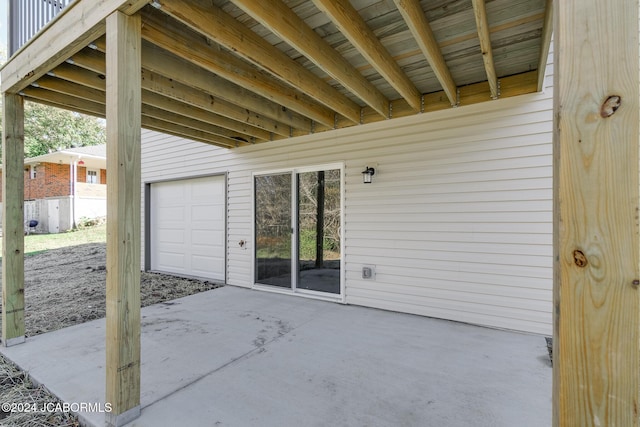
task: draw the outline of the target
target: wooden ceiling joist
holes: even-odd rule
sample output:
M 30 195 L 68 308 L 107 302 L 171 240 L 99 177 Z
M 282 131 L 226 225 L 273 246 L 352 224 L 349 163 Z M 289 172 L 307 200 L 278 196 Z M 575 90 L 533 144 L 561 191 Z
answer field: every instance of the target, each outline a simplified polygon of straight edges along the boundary
M 19 93 L 29 101 L 42 103 L 64 109 L 104 118 L 106 111 L 105 105 L 100 103 L 91 101 L 60 93 L 52 92 L 41 88 L 29 87 L 24 89 Z M 240 141 L 220 137 L 201 130 L 195 129 L 147 116 L 143 114 L 142 119 L 142 127 L 198 141 L 229 148 L 241 145 Z
M 445 61 L 440 48 L 429 23 L 421 6 L 419 0 L 394 0 L 396 5 L 413 36 L 450 101 L 451 105 L 458 105 L 457 88 L 448 66 Z
M 552 0 L 540 0 L 531 6 L 509 9 L 496 5 L 495 27 L 489 28 L 485 0 L 472 0 L 474 19 L 468 21 L 471 5 L 451 11 L 432 10 L 427 14 L 438 23 L 430 23 L 419 0 L 399 0 L 376 2 L 266 0 L 262 2 L 246 0 L 187 0 L 176 2 L 165 0 L 103 0 L 107 4 L 127 13 L 139 13 L 142 23 L 142 62 L 141 73 L 142 101 L 157 131 L 162 118 L 162 131 L 198 140 L 228 146 L 230 137 L 260 142 L 353 126 L 487 100 L 493 98 L 531 92 L 542 87 L 552 28 Z M 77 35 L 72 48 L 56 46 L 54 57 L 40 63 L 40 54 L 33 49 L 44 41 L 38 36 L 18 54 L 20 61 L 10 61 L 3 70 L 3 86 L 22 87 L 31 99 L 58 105 L 95 115 L 103 115 L 106 71 L 105 63 L 106 39 L 102 21 L 90 27 L 80 22 L 86 34 Z M 508 54 L 528 66 L 514 75 L 512 65 L 505 68 L 499 57 L 494 62 L 491 42 L 503 52 L 510 47 L 505 40 L 532 40 L 534 30 L 541 44 L 529 43 Z M 93 19 L 102 14 L 86 9 L 86 1 L 71 4 L 66 13 L 82 21 L 84 14 Z M 444 60 L 443 51 L 450 53 L 460 48 L 471 62 L 462 64 L 459 58 Z M 34 74 L 24 77 L 12 75 L 27 66 L 34 66 Z M 472 46 L 476 36 L 481 48 L 483 61 Z M 513 76 L 497 75 L 497 65 L 508 70 Z M 454 22 L 465 21 L 464 29 L 455 33 Z M 531 72 L 530 64 L 537 60 L 539 67 Z M 170 125 L 181 126 L 178 131 L 169 132 Z M 443 25 L 445 15 L 455 19 Z M 405 44 L 415 41 L 416 47 L 407 48 Z M 531 59 L 534 47 L 539 58 Z M 68 21 L 62 13 L 57 19 Z M 191 135 L 184 131 L 193 126 Z
M 333 126 L 335 119 L 335 113 L 327 107 L 313 100 L 311 96 L 301 93 L 265 72 L 251 65 L 230 53 L 223 50 L 218 46 L 211 46 L 202 37 L 173 29 L 171 25 L 164 25 L 157 22 L 158 18 L 152 13 L 146 13 L 144 20 L 145 24 L 142 29 L 142 37 L 149 43 L 142 46 L 153 45 L 157 46 L 181 59 L 185 63 L 192 64 L 217 75 L 219 80 L 223 79 L 229 81 L 223 85 L 244 88 L 233 97 L 230 93 L 224 98 L 233 103 L 238 98 L 257 98 L 243 93 L 251 91 L 263 99 L 268 100 L 291 111 L 290 116 L 297 124 L 287 122 L 272 116 L 268 116 L 274 119 L 288 124 L 296 128 L 309 130 L 311 126 L 311 121 L 302 117 L 305 116 L 317 122 Z M 143 68 L 145 63 L 143 57 Z
M 143 69 L 142 74 L 142 89 L 155 94 L 162 95 L 169 103 L 169 99 L 192 106 L 212 114 L 212 118 L 218 125 L 265 140 L 278 138 L 266 138 L 271 133 L 282 136 L 290 136 L 289 127 L 263 117 L 257 114 L 193 88 L 186 86 L 167 78 Z M 54 77 L 104 92 L 106 88 L 105 78 L 100 78 L 98 74 L 71 64 L 62 64 L 49 74 Z M 225 118 L 233 120 L 227 122 Z
M 492 99 L 497 99 L 499 95 L 498 86 L 498 81 L 493 57 L 489 25 L 486 10 L 485 0 L 472 0 L 474 12 L 482 56 L 490 89 Z
M 280 104 L 271 101 L 247 89 L 209 72 L 201 67 L 185 61 L 170 53 L 147 43 L 143 43 L 144 48 L 142 54 L 143 68 L 158 74 L 170 76 L 174 80 L 228 101 L 232 103 L 297 129 L 301 129 L 309 132 L 312 121 L 298 113 L 287 108 Z
M 243 137 L 248 140 L 252 138 L 259 142 L 272 140 L 272 133 L 227 118 L 192 106 L 188 104 L 176 101 L 161 95 L 143 89 L 142 94 L 142 100 L 143 104 L 147 105 L 189 118 L 195 119 L 201 122 L 224 129 L 220 132 L 211 132 L 222 135 L 229 136 L 225 133 L 229 133 L 230 137 L 236 136 Z
M 384 117 L 388 117 L 389 100 L 351 64 L 301 19 L 281 0 L 256 1 L 250 0 L 232 0 L 236 5 L 259 22 L 268 29 L 304 55 L 320 68 Z
M 202 91 L 172 80 L 166 77 L 150 71 L 143 69 L 142 74 L 142 88 L 150 92 L 164 96 L 165 98 L 184 103 L 213 114 L 228 118 L 235 121 L 241 125 L 254 128 L 287 138 L 290 134 L 290 127 L 271 119 L 262 116 L 247 109 Z M 254 134 L 259 140 L 264 138 Z
M 421 111 L 421 95 L 419 91 L 382 44 L 357 11 L 348 1 L 337 2 L 333 0 L 313 0 L 316 7 L 329 16 L 332 21 L 355 47 L 390 85 L 399 93 L 416 112 Z
M 235 142 L 253 143 L 255 139 L 247 135 L 242 135 L 219 126 L 203 122 L 200 120 L 195 119 L 193 115 L 185 114 L 179 114 L 149 105 L 143 102 L 142 109 L 142 115 L 151 118 L 161 120 L 167 123 L 171 123 L 176 125 L 183 126 L 209 134 L 219 138 L 223 141 L 229 139 L 227 145 L 234 146 Z
M 52 71 L 48 73 L 48 75 L 82 85 L 87 87 L 104 91 L 106 90 L 106 83 L 105 76 L 85 69 L 78 66 L 65 63 L 61 64 Z
M 218 44 L 234 52 L 272 74 L 299 91 L 311 97 L 330 109 L 356 123 L 360 120 L 360 106 L 335 89 L 326 82 L 292 59 L 222 10 L 208 3 L 206 5 L 200 0 L 177 1 L 155 0 L 154 4 L 163 12 Z M 331 125 L 335 118 L 328 120 L 318 121 L 326 125 Z

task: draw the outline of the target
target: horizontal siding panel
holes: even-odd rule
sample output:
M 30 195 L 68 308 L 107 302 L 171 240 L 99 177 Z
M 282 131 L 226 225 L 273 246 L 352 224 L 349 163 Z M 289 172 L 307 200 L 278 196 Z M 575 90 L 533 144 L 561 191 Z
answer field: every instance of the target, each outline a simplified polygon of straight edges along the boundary
M 432 251 L 477 254 L 503 254 L 524 255 L 528 256 L 532 255 L 547 256 L 551 248 L 547 245 L 528 245 L 516 243 L 508 244 L 500 243 L 458 242 L 434 242 L 426 240 L 416 240 L 384 239 L 378 238 L 372 241 L 371 237 L 359 239 L 355 239 L 350 236 L 346 240 L 347 246 L 355 251 L 358 248 L 377 250 L 394 249 L 396 256 L 423 259 Z
M 433 288 L 447 289 L 451 291 L 471 291 L 485 294 L 537 299 L 550 301 L 550 296 L 548 292 L 550 277 L 542 278 L 527 276 L 499 275 L 494 272 L 460 271 L 453 274 L 448 270 L 432 268 L 427 271 L 423 270 L 382 267 L 377 269 L 375 280 L 362 281 L 360 269 L 354 269 L 347 267 L 347 278 L 353 280 L 352 286 L 363 288 L 369 287 L 380 288 L 382 283 L 386 286 L 390 285 Z M 514 287 L 515 282 L 518 286 Z
M 439 270 L 449 272 L 450 276 L 454 277 L 460 272 L 464 272 L 482 274 L 491 274 L 496 276 L 496 281 L 501 281 L 500 276 L 507 276 L 512 284 L 520 286 L 519 278 L 526 277 L 551 281 L 553 277 L 553 273 L 552 266 L 525 266 L 505 264 L 496 264 L 474 263 L 466 261 L 432 260 L 422 260 L 420 267 L 409 267 L 400 265 L 378 264 L 376 269 L 383 274 L 395 275 L 399 278 L 398 283 L 407 279 L 407 277 L 412 277 L 418 280 L 422 280 L 424 276 L 432 271 Z M 358 275 L 354 278 L 360 277 L 362 264 L 372 265 L 361 260 L 357 263 L 355 260 L 346 264 L 347 271 L 356 271 Z M 536 281 L 535 283 L 541 284 L 544 282 Z
M 472 233 L 481 232 L 501 234 L 504 233 L 520 233 L 524 230 L 531 233 L 536 233 L 547 234 L 549 239 L 552 237 L 549 231 L 549 225 L 547 222 L 529 223 L 486 223 L 463 222 L 432 222 L 426 223 L 412 224 L 410 231 L 404 230 L 398 230 L 394 223 L 388 224 L 379 224 L 374 231 L 395 232 L 429 232 L 433 231 L 454 232 L 463 232 Z M 371 232 L 371 226 L 367 223 L 363 223 L 356 221 L 352 221 L 349 226 L 349 230 Z
M 348 258 L 352 262 L 358 262 L 364 264 L 390 265 L 392 262 L 394 266 L 409 267 L 416 264 L 417 261 L 424 262 L 424 260 L 455 261 L 464 263 L 489 264 L 501 265 L 506 264 L 518 266 L 541 267 L 549 267 L 552 263 L 552 256 L 521 255 L 511 254 L 465 253 L 464 258 L 459 252 L 431 251 L 421 251 L 420 254 L 413 254 L 414 251 L 405 251 L 400 249 L 394 248 L 381 249 L 361 247 L 351 247 L 347 245 L 348 252 L 352 255 Z M 379 259 L 379 263 L 375 261 Z
M 227 172 L 228 284 L 250 287 L 253 283 L 253 174 L 330 163 L 344 163 L 344 250 L 346 297 L 349 303 L 498 327 L 546 334 L 551 333 L 552 261 L 552 106 L 550 93 L 523 96 L 290 139 L 228 150 L 143 130 L 142 161 L 144 182 Z M 376 281 L 362 281 L 361 274 L 362 265 L 376 265 Z M 363 185 L 361 172 L 367 165 L 376 167 L 372 185 Z M 239 240 L 247 241 L 246 250 L 239 247 Z
M 532 313 L 531 316 L 537 318 L 551 314 L 551 306 L 549 298 L 526 298 L 475 292 L 470 285 L 466 291 L 454 291 L 446 286 L 448 282 L 442 281 L 439 286 L 417 286 L 389 285 L 382 290 L 380 286 L 361 286 L 360 282 L 355 282 L 349 289 L 349 295 L 356 297 L 360 294 L 365 295 L 379 295 L 386 297 L 388 293 L 403 297 L 412 297 L 422 299 L 425 303 L 442 307 L 458 302 L 462 303 L 458 308 L 467 311 L 485 312 L 484 307 L 491 307 L 491 311 L 504 308 L 505 313 L 522 312 L 539 312 L 540 314 Z M 475 284 L 476 289 L 481 287 Z
M 476 221 L 479 223 L 503 223 L 508 222 L 525 224 L 532 220 L 531 216 L 526 212 L 444 212 L 434 213 L 427 215 L 416 213 L 403 214 L 393 213 L 387 215 L 378 213 L 358 214 L 354 215 L 354 220 L 369 223 L 397 223 L 401 220 L 406 226 L 413 223 L 434 222 L 471 222 Z M 552 219 L 552 211 L 546 212 L 538 212 L 533 220 L 537 222 L 551 223 Z M 348 222 L 351 218 L 347 216 Z M 371 231 L 375 231 L 375 226 Z
M 545 316 L 535 319 L 516 317 L 505 317 L 502 312 L 494 313 L 484 313 L 466 312 L 458 309 L 449 307 L 443 308 L 439 307 L 423 306 L 418 304 L 410 299 L 401 301 L 391 298 L 378 299 L 365 296 L 348 296 L 347 300 L 349 304 L 359 305 L 387 310 L 396 311 L 425 316 L 499 328 L 514 330 L 522 330 L 540 334 L 549 334 L 549 321 Z
M 376 230 L 376 237 L 381 241 L 412 242 L 431 242 L 435 243 L 446 242 L 458 242 L 465 243 L 474 242 L 500 244 L 547 245 L 552 245 L 552 236 L 546 233 L 532 234 L 534 233 L 517 233 L 511 232 L 495 233 L 477 232 L 469 233 L 450 231 L 436 229 L 432 231 L 390 231 Z M 349 239 L 350 243 L 355 245 L 358 239 L 370 239 L 371 235 L 370 231 L 349 230 Z

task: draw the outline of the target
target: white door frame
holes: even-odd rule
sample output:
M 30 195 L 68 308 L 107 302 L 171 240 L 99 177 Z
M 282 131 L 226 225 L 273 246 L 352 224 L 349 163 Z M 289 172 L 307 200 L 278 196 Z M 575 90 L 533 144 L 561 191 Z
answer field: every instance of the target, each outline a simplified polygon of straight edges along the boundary
M 263 171 L 253 172 L 251 177 L 252 201 L 251 229 L 254 242 L 254 246 L 251 258 L 252 288 L 276 293 L 293 294 L 310 298 L 341 302 L 346 303 L 345 282 L 345 247 L 344 230 L 345 168 L 344 163 L 330 163 L 291 168 L 272 169 Z M 296 175 L 300 173 L 321 171 L 324 170 L 340 170 L 340 228 L 341 232 L 340 247 L 340 294 L 334 294 L 297 288 L 298 268 L 297 258 L 298 254 L 298 239 L 297 208 L 298 200 Z M 283 174 L 291 173 L 291 195 L 292 199 L 291 214 L 292 227 L 291 242 L 292 254 L 291 265 L 292 284 L 291 288 L 282 288 L 256 283 L 256 230 L 255 217 L 256 213 L 255 182 L 255 177 L 260 176 Z

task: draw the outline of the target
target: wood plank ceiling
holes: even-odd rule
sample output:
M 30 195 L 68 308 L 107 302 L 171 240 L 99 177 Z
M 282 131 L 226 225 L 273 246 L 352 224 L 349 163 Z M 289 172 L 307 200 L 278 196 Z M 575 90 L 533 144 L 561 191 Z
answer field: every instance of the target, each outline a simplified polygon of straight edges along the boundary
M 225 147 L 233 147 L 308 134 L 537 91 L 542 84 L 537 71 L 544 70 L 551 35 L 550 0 L 180 0 L 154 0 L 139 11 L 142 17 L 142 127 Z M 105 39 L 104 35 L 22 91 L 26 99 L 103 117 L 105 113 Z

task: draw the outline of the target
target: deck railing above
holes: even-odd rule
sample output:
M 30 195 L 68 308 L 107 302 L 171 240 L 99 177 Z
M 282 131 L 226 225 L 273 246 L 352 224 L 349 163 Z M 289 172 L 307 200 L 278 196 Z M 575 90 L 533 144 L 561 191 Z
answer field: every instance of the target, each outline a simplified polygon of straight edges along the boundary
M 13 55 L 18 49 L 25 44 L 41 29 L 46 25 L 69 4 L 75 0 L 9 0 L 9 56 Z

